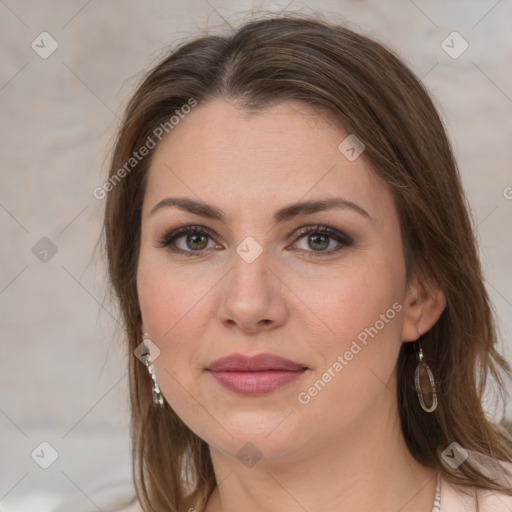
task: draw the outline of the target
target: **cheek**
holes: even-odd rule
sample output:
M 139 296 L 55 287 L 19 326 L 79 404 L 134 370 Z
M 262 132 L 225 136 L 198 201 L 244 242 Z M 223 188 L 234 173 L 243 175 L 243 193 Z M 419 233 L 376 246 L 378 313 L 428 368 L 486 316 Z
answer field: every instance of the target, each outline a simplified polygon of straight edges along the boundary
M 197 358 L 211 314 L 209 307 L 209 294 L 216 281 L 211 274 L 202 276 L 196 271 L 194 275 L 163 263 L 141 254 L 137 279 L 138 294 L 141 313 L 145 328 L 160 351 L 160 355 L 154 364 L 155 372 L 161 389 L 166 397 L 172 398 L 173 402 L 167 399 L 174 407 L 174 401 L 184 389 L 191 390 L 195 380 L 202 369 Z
M 320 356 L 314 373 L 302 389 L 303 395 L 297 400 L 305 406 L 306 417 L 317 417 L 327 409 L 332 411 L 333 429 L 338 422 L 352 421 L 358 416 L 386 391 L 386 386 L 391 387 L 394 370 L 401 342 L 400 334 L 402 329 L 402 293 L 403 279 L 401 270 L 398 265 L 393 266 L 388 263 L 393 258 L 371 259 L 359 258 L 359 265 L 351 265 L 350 272 L 339 272 L 335 279 L 326 279 L 324 288 L 315 286 L 316 293 L 309 295 L 309 304 L 329 329 L 323 328 L 322 334 L 311 338 L 311 351 L 317 352 Z M 338 408 L 332 404 L 343 404 Z
M 348 344 L 362 332 L 376 323 L 382 335 L 398 335 L 400 328 L 397 312 L 398 306 L 393 309 L 393 304 L 402 301 L 402 281 L 399 270 L 393 269 L 383 261 L 377 262 L 368 258 L 360 258 L 358 265 L 350 265 L 349 269 L 337 271 L 321 282 L 317 280 L 313 287 L 309 279 L 303 281 L 302 296 L 307 297 L 306 301 L 308 305 L 317 315 L 323 326 L 322 333 L 322 338 L 327 344 L 327 348 L 339 349 Z M 381 314 L 386 318 L 381 320 Z
M 201 275 L 196 271 L 194 276 L 174 265 L 172 266 L 165 262 L 165 258 L 156 258 L 149 255 L 141 254 L 137 278 L 138 297 L 142 316 L 146 329 L 154 339 L 161 349 L 165 349 L 169 344 L 179 344 L 186 339 L 195 328 L 199 326 L 198 320 L 202 319 L 200 313 L 209 290 L 213 284 L 211 276 Z M 190 321 L 192 316 L 195 321 Z

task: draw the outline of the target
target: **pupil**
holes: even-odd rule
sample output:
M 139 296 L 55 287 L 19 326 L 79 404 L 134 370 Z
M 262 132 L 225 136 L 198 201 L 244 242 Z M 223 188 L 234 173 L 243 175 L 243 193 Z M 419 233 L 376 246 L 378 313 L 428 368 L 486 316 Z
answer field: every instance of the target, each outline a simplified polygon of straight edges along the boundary
M 328 243 L 329 242 L 327 237 L 323 235 L 314 235 L 310 237 L 310 242 L 313 241 L 313 244 L 317 244 L 318 243 L 318 239 L 323 239 L 324 242 L 327 242 L 322 245 L 321 241 L 320 243 L 321 247 L 319 248 L 324 249 L 327 247 L 328 247 Z
M 196 239 L 198 239 L 200 240 L 202 237 L 203 241 L 207 238 L 203 235 L 199 234 L 188 235 L 188 239 L 187 241 L 192 243 L 193 244 L 197 243 L 199 244 L 202 243 Z M 194 248 L 201 249 L 205 247 L 204 243 L 202 247 L 196 247 Z

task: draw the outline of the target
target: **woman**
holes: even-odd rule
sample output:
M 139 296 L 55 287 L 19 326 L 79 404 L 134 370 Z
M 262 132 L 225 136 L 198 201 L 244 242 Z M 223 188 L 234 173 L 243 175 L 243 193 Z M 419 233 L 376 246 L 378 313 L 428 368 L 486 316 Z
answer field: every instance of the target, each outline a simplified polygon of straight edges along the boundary
M 148 74 L 129 103 L 113 154 L 106 194 L 104 229 L 111 282 L 121 306 L 132 357 L 130 361 L 134 474 L 138 498 L 144 511 L 340 511 L 512 510 L 511 449 L 504 430 L 487 419 L 480 400 L 488 374 L 499 384 L 511 368 L 495 350 L 496 332 L 456 164 L 440 119 L 422 84 L 393 53 L 372 40 L 321 20 L 292 14 L 248 23 L 230 36 L 205 36 L 181 46 Z

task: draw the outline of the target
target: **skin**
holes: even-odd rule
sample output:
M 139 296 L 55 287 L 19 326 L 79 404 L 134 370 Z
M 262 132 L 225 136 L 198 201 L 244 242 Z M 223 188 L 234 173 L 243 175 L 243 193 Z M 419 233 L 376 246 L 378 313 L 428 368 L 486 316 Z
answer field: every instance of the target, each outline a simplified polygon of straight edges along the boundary
M 395 368 L 401 343 L 413 341 L 433 326 L 446 306 L 443 293 L 431 286 L 428 291 L 414 279 L 407 284 L 399 222 L 390 191 L 362 155 L 351 162 L 337 148 L 348 134 L 309 105 L 289 101 L 255 115 L 243 111 L 230 99 L 223 98 L 193 109 L 154 151 L 142 213 L 141 242 L 137 281 L 144 330 L 161 352 L 153 364 L 163 396 L 190 429 L 209 444 L 218 485 L 208 503 L 206 511 L 364 511 L 431 512 L 437 471 L 420 465 L 409 453 L 401 431 L 396 401 Z M 252 398 L 224 389 L 205 369 L 212 361 L 235 352 L 249 355 L 268 352 L 305 364 L 309 369 L 297 380 L 269 394 Z M 296 398 L 318 380 L 365 328 L 372 326 L 396 302 L 403 308 L 305 405 Z M 351 209 L 333 209 L 300 216 L 276 225 L 273 212 L 297 201 L 341 197 L 365 209 L 371 220 Z M 188 197 L 209 203 L 225 211 L 225 223 L 169 206 L 150 214 L 153 207 L 165 197 Z M 209 229 L 212 238 L 187 240 L 183 235 L 173 246 L 196 253 L 188 257 L 154 245 L 171 230 L 188 225 L 199 225 Z M 332 253 L 340 245 L 333 237 L 317 241 L 309 235 L 295 236 L 299 227 L 325 225 L 350 236 L 354 243 Z M 264 250 L 251 264 L 238 255 L 236 247 L 250 235 Z M 257 463 L 249 467 L 236 454 L 249 441 Z

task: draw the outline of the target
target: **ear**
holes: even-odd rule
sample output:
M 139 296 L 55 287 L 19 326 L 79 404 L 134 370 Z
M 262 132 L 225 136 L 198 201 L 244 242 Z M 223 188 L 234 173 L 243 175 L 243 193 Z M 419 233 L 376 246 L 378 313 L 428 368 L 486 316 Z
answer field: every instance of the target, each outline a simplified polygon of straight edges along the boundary
M 413 278 L 408 288 L 404 306 L 404 320 L 402 332 L 402 341 L 414 341 L 427 332 L 433 327 L 446 307 L 446 298 L 444 293 L 438 287 L 431 285 L 427 285 L 416 278 Z

